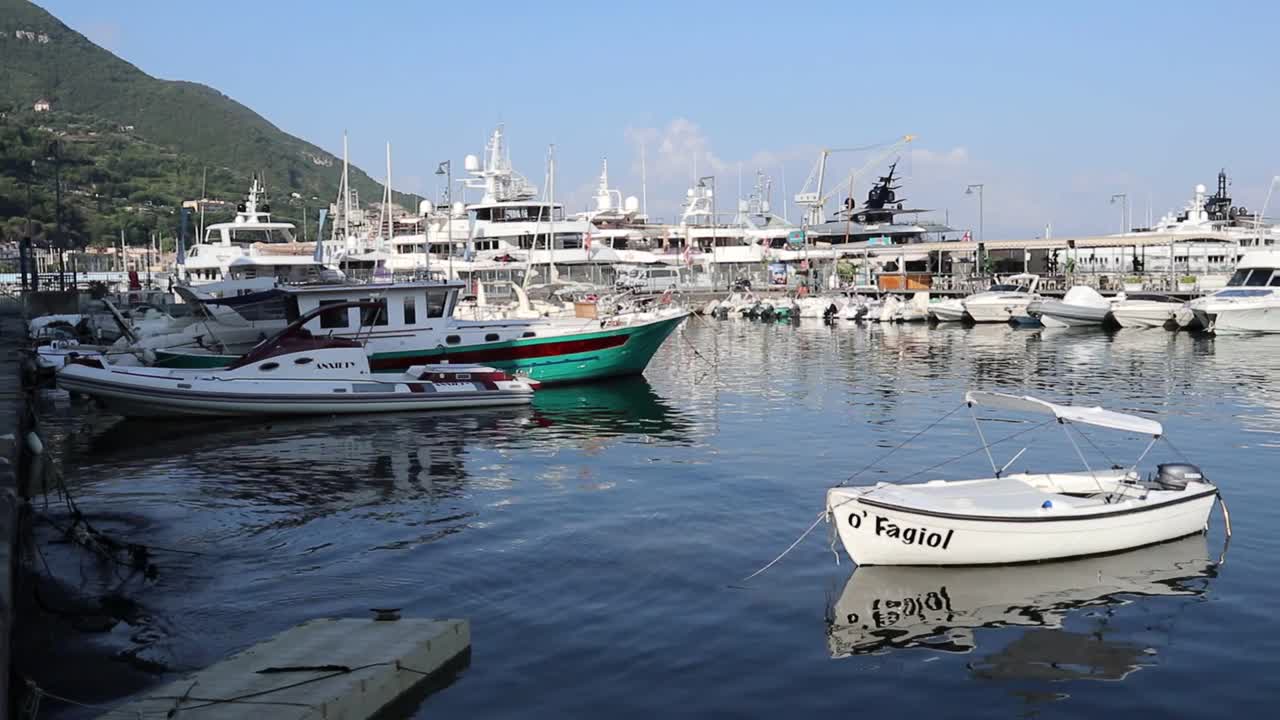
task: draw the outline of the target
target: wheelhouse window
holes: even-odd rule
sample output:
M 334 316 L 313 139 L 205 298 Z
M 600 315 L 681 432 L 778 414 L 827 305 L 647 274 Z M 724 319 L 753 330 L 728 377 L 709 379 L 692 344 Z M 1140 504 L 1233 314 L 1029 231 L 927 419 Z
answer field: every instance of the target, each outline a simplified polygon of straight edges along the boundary
M 1276 287 L 1280 286 L 1280 271 L 1276 271 L 1270 279 L 1269 286 Z
M 383 326 L 387 325 L 389 321 L 387 303 L 386 299 L 382 298 L 375 301 L 369 298 L 364 298 L 360 301 L 364 303 L 375 302 L 376 304 L 372 306 L 361 307 L 361 326 Z
M 326 310 L 320 314 L 320 328 L 325 329 L 345 328 L 349 327 L 349 316 L 347 308 Z M 321 300 L 318 305 L 321 307 L 340 304 L 346 301 L 341 300 Z
M 449 290 L 445 289 L 433 289 L 426 292 L 426 309 L 428 318 L 440 318 L 444 316 L 445 308 L 448 298 Z
M 557 206 L 553 209 L 545 205 L 522 205 L 509 207 L 483 208 L 477 210 L 477 220 L 490 220 L 494 222 L 550 222 L 553 217 L 555 221 L 563 221 L 564 217 L 563 209 Z
M 209 229 L 207 233 L 205 241 L 208 243 L 220 243 L 222 240 L 221 230 L 217 229 Z
M 259 243 L 272 244 L 293 242 L 293 235 L 286 228 L 231 228 L 230 233 L 231 242 L 235 244 L 250 244 Z
M 409 295 L 403 296 L 403 324 L 408 326 L 416 324 L 416 317 L 415 296 Z

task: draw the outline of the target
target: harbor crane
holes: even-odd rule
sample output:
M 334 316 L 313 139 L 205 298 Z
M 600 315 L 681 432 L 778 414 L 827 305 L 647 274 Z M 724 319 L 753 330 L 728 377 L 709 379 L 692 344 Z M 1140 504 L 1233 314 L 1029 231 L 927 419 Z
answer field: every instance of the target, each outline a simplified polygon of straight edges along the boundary
M 811 171 L 800 193 L 796 194 L 793 199 L 796 204 L 805 207 L 804 224 L 808 226 L 821 224 L 824 220 L 823 209 L 828 201 L 867 172 L 871 168 L 881 163 L 884 159 L 905 147 L 915 139 L 915 135 L 906 135 L 894 142 L 851 148 L 825 148 L 820 151 L 819 159 Z M 829 192 L 823 193 L 827 161 L 830 155 L 838 153 L 863 152 L 876 149 L 882 150 L 858 168 L 854 170 L 839 184 L 834 186 Z

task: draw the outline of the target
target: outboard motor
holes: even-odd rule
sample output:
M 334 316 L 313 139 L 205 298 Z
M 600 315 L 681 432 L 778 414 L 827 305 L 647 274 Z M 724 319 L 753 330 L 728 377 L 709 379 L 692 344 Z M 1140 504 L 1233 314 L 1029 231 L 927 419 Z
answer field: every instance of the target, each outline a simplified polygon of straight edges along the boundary
M 1202 482 L 1204 478 L 1203 474 L 1198 466 L 1188 463 L 1166 463 L 1158 465 L 1155 481 L 1157 485 L 1163 489 L 1175 491 L 1185 490 L 1188 482 Z

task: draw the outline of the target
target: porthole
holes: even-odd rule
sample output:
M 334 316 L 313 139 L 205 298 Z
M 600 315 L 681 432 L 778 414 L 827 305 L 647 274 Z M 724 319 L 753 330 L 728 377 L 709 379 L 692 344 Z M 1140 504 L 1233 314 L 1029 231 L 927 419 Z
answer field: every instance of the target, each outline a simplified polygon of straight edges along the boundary
M 303 357 L 297 359 L 294 361 L 296 365 L 304 365 L 313 362 L 313 358 L 307 357 Z
M 446 337 L 446 343 L 450 345 L 454 345 L 459 344 L 461 340 L 460 336 L 456 335 L 450 335 Z
M 260 365 L 260 371 L 271 371 L 277 369 L 279 366 L 279 364 L 275 362 L 268 362 Z
M 536 333 L 532 331 L 527 331 L 522 334 L 522 338 L 529 338 L 536 337 Z
M 499 340 L 499 335 L 496 333 L 488 333 L 485 337 L 485 342 L 494 342 Z

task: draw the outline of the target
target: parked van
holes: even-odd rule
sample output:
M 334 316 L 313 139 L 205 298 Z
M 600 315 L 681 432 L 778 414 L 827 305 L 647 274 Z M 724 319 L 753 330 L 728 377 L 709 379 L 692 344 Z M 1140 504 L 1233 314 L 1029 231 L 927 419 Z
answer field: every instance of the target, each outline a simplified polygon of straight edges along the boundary
M 616 286 L 620 289 L 630 290 L 640 293 L 660 293 L 669 290 L 675 290 L 679 284 L 679 272 L 676 268 L 664 266 L 646 266 L 633 268 L 619 275 L 616 281 Z

